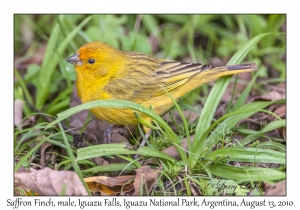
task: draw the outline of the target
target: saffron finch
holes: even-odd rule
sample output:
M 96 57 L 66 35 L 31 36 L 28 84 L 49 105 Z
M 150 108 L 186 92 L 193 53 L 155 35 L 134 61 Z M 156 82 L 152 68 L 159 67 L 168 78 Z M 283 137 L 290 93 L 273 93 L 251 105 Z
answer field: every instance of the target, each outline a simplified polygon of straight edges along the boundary
M 204 65 L 200 63 L 186 63 L 174 61 L 169 61 L 138 52 L 128 52 L 122 51 L 104 43 L 96 41 L 83 45 L 74 55 L 67 59 L 68 62 L 75 65 L 77 74 L 76 84 L 79 98 L 84 103 L 96 100 L 117 99 L 131 101 L 149 108 L 151 104 L 153 109 L 157 114 L 162 115 L 172 107 L 173 103 L 170 97 L 166 94 L 165 89 L 176 99 L 180 97 L 205 83 L 209 82 L 218 78 L 224 76 L 253 71 L 257 69 L 255 63 L 240 64 L 213 68 L 211 65 Z M 134 125 L 139 123 L 131 109 L 108 108 L 102 107 L 90 109 L 97 117 L 113 124 L 128 125 Z M 147 121 L 152 122 L 147 116 L 143 116 Z M 147 128 L 143 128 L 148 132 Z

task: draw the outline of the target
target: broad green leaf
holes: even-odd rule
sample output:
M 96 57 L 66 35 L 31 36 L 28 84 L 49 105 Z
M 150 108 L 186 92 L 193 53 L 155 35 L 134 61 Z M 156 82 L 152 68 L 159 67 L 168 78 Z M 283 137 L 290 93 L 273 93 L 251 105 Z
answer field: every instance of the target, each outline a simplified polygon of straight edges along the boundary
M 127 163 L 119 163 L 115 164 L 111 164 L 104 166 L 98 166 L 92 167 L 88 169 L 80 171 L 83 173 L 92 173 L 107 172 L 111 172 L 122 171 L 125 167 L 126 172 L 128 170 L 132 170 L 136 168 L 134 165 L 130 165 Z
M 77 157 L 77 161 L 87 159 L 93 158 L 101 156 L 108 156 L 112 155 L 129 154 L 127 155 L 135 154 L 139 154 L 141 155 L 153 157 L 157 157 L 171 161 L 176 161 L 175 159 L 161 152 L 151 148 L 147 147 L 146 146 L 138 149 L 133 147 L 133 146 L 125 144 L 102 144 L 100 145 L 96 145 L 82 148 L 78 149 Z
M 246 167 L 236 167 L 218 164 L 214 165 L 208 166 L 211 171 L 211 173 L 215 175 L 226 179 L 230 179 L 238 181 L 253 181 L 251 182 L 260 181 L 270 181 L 284 179 L 286 178 L 286 173 L 277 170 L 266 168 Z
M 229 147 L 231 148 L 227 148 L 217 149 L 205 157 L 213 161 L 224 160 L 224 159 L 228 161 L 249 162 L 271 163 L 284 164 L 286 163 L 286 154 L 281 152 L 274 151 L 269 149 L 248 148 L 234 147 Z

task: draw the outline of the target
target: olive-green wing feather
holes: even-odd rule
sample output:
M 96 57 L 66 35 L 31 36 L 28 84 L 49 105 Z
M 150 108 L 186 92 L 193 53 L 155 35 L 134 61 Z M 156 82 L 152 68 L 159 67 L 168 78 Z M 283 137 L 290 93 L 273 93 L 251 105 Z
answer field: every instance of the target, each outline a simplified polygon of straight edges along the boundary
M 128 54 L 131 58 L 124 70 L 126 74 L 124 72 L 125 77 L 119 77 L 112 79 L 106 87 L 105 86 L 106 90 L 112 94 L 114 98 L 118 99 L 129 100 L 133 100 L 137 102 L 143 102 L 153 97 L 158 96 L 165 93 L 164 89 L 168 91 L 172 90 L 182 85 L 192 77 L 197 74 L 201 72 L 211 68 L 211 65 L 203 65 L 200 63 L 193 64 L 189 63 L 171 62 L 166 62 L 165 60 L 156 58 L 145 54 L 139 53 L 129 52 Z
M 168 91 L 172 90 L 182 85 L 186 82 L 192 77 L 197 74 L 211 68 L 211 66 L 209 65 L 204 65 L 200 63 L 190 63 L 170 62 L 164 62 L 159 65 L 161 65 L 161 69 L 168 72 L 169 76 L 169 78 L 164 85 L 163 88 Z M 165 93 L 166 92 L 162 89 L 161 89 L 155 93 L 154 96 L 157 96 Z

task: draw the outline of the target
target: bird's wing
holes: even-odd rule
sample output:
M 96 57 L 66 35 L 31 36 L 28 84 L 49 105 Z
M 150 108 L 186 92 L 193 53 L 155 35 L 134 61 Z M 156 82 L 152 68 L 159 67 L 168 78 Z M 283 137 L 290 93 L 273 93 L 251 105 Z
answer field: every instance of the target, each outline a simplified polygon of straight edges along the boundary
M 169 78 L 165 83 L 161 89 L 154 94 L 154 96 L 158 96 L 165 93 L 165 90 L 169 91 L 174 89 L 182 85 L 195 75 L 206 70 L 210 69 L 212 67 L 209 65 L 204 65 L 200 63 L 191 63 L 171 62 L 164 62 L 160 64 L 162 69 L 168 73 L 169 74 Z
M 138 102 L 143 102 L 151 98 L 164 94 L 166 89 L 168 91 L 175 89 L 183 84 L 196 74 L 211 68 L 211 65 L 204 65 L 200 63 L 192 64 L 193 63 L 170 62 L 166 62 L 165 60 L 159 59 L 143 54 L 136 54 L 132 57 L 136 58 L 131 60 L 132 62 L 126 66 L 126 72 L 125 77 L 118 77 L 110 81 L 110 83 L 105 87 L 107 91 L 113 94 L 114 98 L 118 99 L 127 100 L 132 100 Z M 141 58 L 137 56 L 146 56 Z

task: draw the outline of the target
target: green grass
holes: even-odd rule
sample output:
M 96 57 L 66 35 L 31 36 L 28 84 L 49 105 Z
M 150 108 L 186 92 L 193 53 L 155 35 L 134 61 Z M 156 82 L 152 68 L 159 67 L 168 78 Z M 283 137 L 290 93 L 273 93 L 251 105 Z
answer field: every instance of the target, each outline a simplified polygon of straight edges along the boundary
M 110 172 L 132 172 L 141 166 L 138 160 L 145 159 L 154 159 L 157 166 L 161 166 L 162 170 L 157 183 L 157 188 L 150 195 L 192 195 L 192 186 L 197 185 L 203 195 L 221 195 L 222 191 L 215 188 L 208 190 L 204 187 L 220 179 L 237 186 L 238 192 L 226 192 L 231 195 L 243 195 L 249 192 L 241 190 L 241 183 L 277 182 L 285 179 L 286 150 L 283 139 L 270 137 L 267 133 L 286 126 L 286 121 L 268 110 L 269 106 L 275 104 L 285 104 L 285 100 L 275 101 L 262 101 L 246 102 L 254 91 L 258 95 L 265 92 L 262 84 L 256 81 L 261 80 L 274 85 L 285 82 L 285 60 L 281 59 L 285 54 L 285 35 L 282 29 L 286 15 L 38 15 L 15 15 L 15 51 L 16 61 L 20 62 L 33 55 L 36 49 L 46 43 L 42 64 L 29 63 L 25 71 L 15 69 L 14 97 L 25 101 L 23 110 L 24 118 L 22 124 L 32 115 L 39 116 L 35 122 L 21 130 L 15 127 L 14 156 L 16 161 L 15 172 L 21 167 L 32 167 L 40 164 L 39 152 L 42 144 L 47 141 L 66 153 L 57 157 L 55 166 L 47 162 L 48 167 L 64 170 L 74 170 L 80 178 L 104 174 L 111 176 Z M 150 109 L 131 102 L 115 100 L 96 101 L 69 108 L 71 95 L 76 75 L 73 66 L 64 60 L 74 53 L 82 44 L 95 40 L 102 41 L 124 50 L 137 51 L 172 60 L 200 62 L 208 63 L 211 57 L 217 57 L 229 65 L 244 62 L 256 62 L 260 69 L 253 73 L 251 80 L 235 102 L 234 99 L 234 90 L 227 106 L 225 115 L 218 119 L 213 118 L 231 78 L 225 77 L 215 82 L 213 86 L 205 84 L 183 97 L 178 103 L 174 101 L 175 108 L 184 122 L 175 126 L 179 129 L 174 130 L 164 120 Z M 127 144 L 108 144 L 88 146 L 77 150 L 70 145 L 73 137 L 60 125 L 69 126 L 70 116 L 83 110 L 87 110 L 93 107 L 133 108 L 141 125 L 147 123 L 138 113 L 142 113 L 153 118 L 153 131 L 146 146 L 139 149 Z M 239 122 L 260 112 L 275 115 L 276 121 L 266 123 L 256 130 L 251 129 L 243 125 L 237 127 Z M 90 159 L 101 155 L 109 157 L 115 155 L 127 161 L 127 163 L 116 163 L 105 166 L 98 166 Z M 172 144 L 179 153 L 180 159 L 176 160 L 160 151 Z M 196 121 L 191 123 L 183 116 L 183 110 L 189 110 L 200 115 Z M 22 26 L 35 35 L 28 43 L 23 38 Z M 180 145 L 185 137 L 188 141 L 188 147 L 185 151 Z M 235 132 L 243 136 L 243 140 L 236 140 L 232 137 Z M 276 72 L 278 78 L 267 78 L 271 71 Z M 277 168 L 269 168 L 262 163 L 277 164 Z M 131 154 L 140 154 L 140 159 L 134 160 Z M 137 139 L 141 134 L 137 132 L 132 135 L 132 139 Z M 244 164 L 240 167 L 233 167 L 234 162 Z M 29 44 L 30 47 L 21 53 L 24 46 Z M 177 186 L 185 186 L 185 190 L 180 190 Z M 51 123 L 42 116 L 50 117 Z M 166 187 L 166 181 L 173 183 Z

